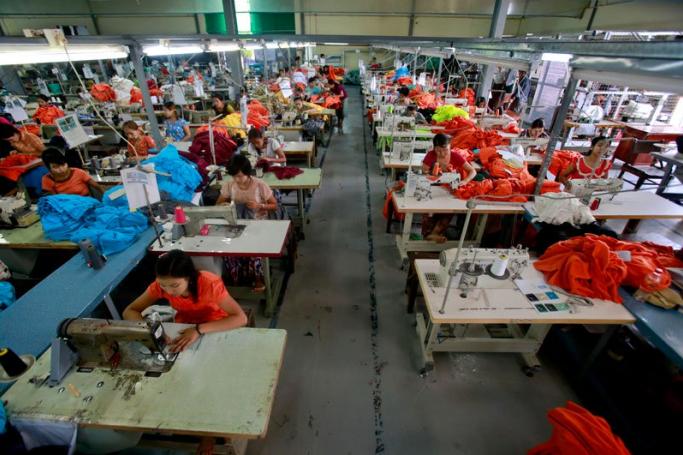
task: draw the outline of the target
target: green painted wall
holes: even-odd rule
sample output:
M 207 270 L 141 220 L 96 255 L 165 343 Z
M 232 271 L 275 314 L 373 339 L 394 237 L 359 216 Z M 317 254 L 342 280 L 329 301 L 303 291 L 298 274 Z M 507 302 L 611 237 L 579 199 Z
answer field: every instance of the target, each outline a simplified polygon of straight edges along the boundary
M 274 33 L 285 33 L 294 34 L 296 31 L 294 14 L 288 13 L 250 13 L 251 21 L 251 30 L 253 34 Z

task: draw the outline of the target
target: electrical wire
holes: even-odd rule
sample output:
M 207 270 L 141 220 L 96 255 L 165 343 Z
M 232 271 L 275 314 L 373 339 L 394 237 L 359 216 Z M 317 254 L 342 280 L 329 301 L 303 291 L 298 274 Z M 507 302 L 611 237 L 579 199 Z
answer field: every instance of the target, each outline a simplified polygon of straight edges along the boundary
M 85 99 L 90 105 L 96 116 L 132 149 L 137 160 L 140 158 L 135 146 L 130 142 L 112 125 L 101 115 L 98 108 L 92 100 L 92 97 L 89 93 L 80 75 L 70 57 L 67 46 L 67 41 L 64 39 L 63 46 L 68 62 L 73 70 L 85 94 Z

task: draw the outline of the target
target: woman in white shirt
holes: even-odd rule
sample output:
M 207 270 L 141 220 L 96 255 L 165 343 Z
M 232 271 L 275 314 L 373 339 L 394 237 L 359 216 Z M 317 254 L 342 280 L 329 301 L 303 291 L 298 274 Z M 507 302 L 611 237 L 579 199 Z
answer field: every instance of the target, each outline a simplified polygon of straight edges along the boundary
M 259 128 L 252 128 L 248 134 L 248 148 L 247 153 L 258 161 L 261 160 L 267 161 L 269 165 L 283 165 L 287 162 L 284 152 L 285 145 L 273 138 L 266 138 L 263 131 Z

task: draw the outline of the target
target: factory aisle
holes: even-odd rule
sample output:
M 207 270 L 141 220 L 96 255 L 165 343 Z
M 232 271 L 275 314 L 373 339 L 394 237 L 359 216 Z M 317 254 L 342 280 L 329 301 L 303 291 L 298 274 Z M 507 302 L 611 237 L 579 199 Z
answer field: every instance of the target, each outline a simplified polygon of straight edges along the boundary
M 267 438 L 249 443 L 249 455 L 294 454 L 298 455 L 371 454 L 518 454 L 551 436 L 546 411 L 575 397 L 571 388 L 550 365 L 532 379 L 521 373 L 518 358 L 513 355 L 436 355 L 434 373 L 423 379 L 418 374 L 418 341 L 411 316 L 405 313 L 404 274 L 392 236 L 385 234 L 381 211 L 385 178 L 379 174 L 378 161 L 361 114 L 362 104 L 359 89 L 350 86 L 344 135 L 334 137 L 325 158 L 323 187 L 315 193 L 305 240 L 300 243 L 296 272 L 290 279 L 276 325 L 288 331 L 287 348 Z M 259 327 L 269 323 L 261 319 Z

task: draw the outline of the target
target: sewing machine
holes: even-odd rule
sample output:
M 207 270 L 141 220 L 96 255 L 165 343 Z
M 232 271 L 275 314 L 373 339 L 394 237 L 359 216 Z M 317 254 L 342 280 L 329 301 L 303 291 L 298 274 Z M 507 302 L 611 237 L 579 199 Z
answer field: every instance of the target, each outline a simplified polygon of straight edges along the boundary
M 397 140 L 394 140 L 392 144 L 392 151 L 390 157 L 390 161 L 409 161 L 411 153 L 414 149 L 414 145 L 413 141 L 405 142 Z
M 385 127 L 387 127 L 394 131 L 413 131 L 415 128 L 415 118 L 406 116 L 394 115 L 387 115 L 384 122 Z
M 25 199 L 23 195 L 18 195 L 16 196 L 0 197 L 0 225 L 8 227 L 26 227 L 31 225 L 38 221 L 39 217 L 36 211 L 31 208 L 30 202 Z
M 525 137 L 510 138 L 510 146 L 519 145 L 527 151 L 531 148 L 539 148 L 544 147 L 548 144 L 549 140 L 547 137 L 543 138 L 537 138 L 537 139 Z
M 485 129 L 490 129 L 496 126 L 504 127 L 510 123 L 515 121 L 513 118 L 507 115 L 498 116 L 494 116 L 484 115 L 479 121 L 479 125 L 482 129 L 487 130 Z
M 464 107 L 468 105 L 468 99 L 466 98 L 445 98 L 444 103 L 445 105 L 449 105 L 460 106 Z
M 297 113 L 292 111 L 289 111 L 282 113 L 282 125 L 285 126 L 289 126 L 293 125 L 296 118 L 297 117 Z
M 222 206 L 196 207 L 189 207 L 185 208 L 187 219 L 185 226 L 185 236 L 192 237 L 199 235 L 204 236 L 216 236 L 228 238 L 235 238 L 240 236 L 244 230 L 246 226 L 237 223 L 238 217 L 236 204 L 232 201 L 230 204 Z
M 82 318 L 68 318 L 61 322 L 57 331 L 57 338 L 52 342 L 51 361 L 51 370 L 48 385 L 53 386 L 58 385 L 71 369 L 76 366 L 82 371 L 95 368 L 122 369 L 144 371 L 151 375 L 157 375 L 170 370 L 177 355 L 167 351 L 167 338 L 161 322 L 113 320 Z
M 507 249 L 485 248 L 471 248 L 463 249 L 456 264 L 457 248 L 442 251 L 439 258 L 440 266 L 438 279 L 439 287 L 447 287 L 451 278 L 451 288 L 458 288 L 461 292 L 461 297 L 465 298 L 471 289 L 494 289 L 515 288 L 514 280 L 519 278 L 524 270 L 531 263 L 527 248 L 516 247 Z
M 569 192 L 581 198 L 584 203 L 588 204 L 594 193 L 613 192 L 621 191 L 623 187 L 623 180 L 616 178 L 593 178 L 591 179 L 574 179 L 570 181 Z M 612 200 L 615 195 L 613 194 L 609 196 Z

